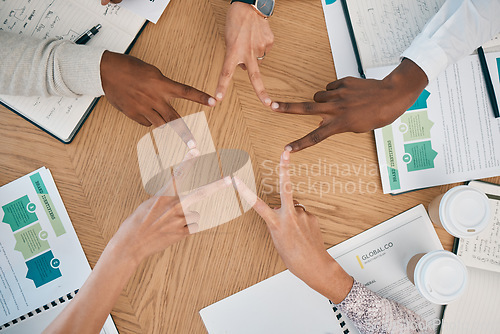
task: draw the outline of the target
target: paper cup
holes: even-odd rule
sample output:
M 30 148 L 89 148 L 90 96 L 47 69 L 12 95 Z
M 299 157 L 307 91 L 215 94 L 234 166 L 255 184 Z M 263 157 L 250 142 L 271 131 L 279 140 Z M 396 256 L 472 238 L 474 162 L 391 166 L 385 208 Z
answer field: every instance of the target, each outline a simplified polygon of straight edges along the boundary
M 459 238 L 467 238 L 478 234 L 486 228 L 489 224 L 491 211 L 489 201 L 485 193 L 475 188 L 464 185 L 457 186 L 438 196 L 431 201 L 428 208 L 429 215 L 432 221 L 435 225 L 443 227 L 449 234 Z
M 421 295 L 434 304 L 445 305 L 456 299 L 465 291 L 467 284 L 467 269 L 461 260 L 454 254 L 448 251 L 442 250 L 438 250 L 427 253 L 416 254 L 408 263 L 407 268 L 407 274 L 410 281 L 414 284 Z

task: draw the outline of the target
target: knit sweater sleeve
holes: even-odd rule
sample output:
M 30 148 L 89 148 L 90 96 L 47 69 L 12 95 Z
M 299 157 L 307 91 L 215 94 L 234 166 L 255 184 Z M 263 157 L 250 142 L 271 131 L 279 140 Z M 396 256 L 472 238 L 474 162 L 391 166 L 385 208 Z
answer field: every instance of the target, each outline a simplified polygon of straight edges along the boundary
M 390 333 L 393 334 L 412 333 L 426 334 L 434 333 L 432 329 L 428 327 L 424 319 L 414 312 L 403 306 L 395 302 L 382 297 L 373 292 L 357 281 L 355 280 L 350 292 L 342 302 L 337 305 L 343 316 L 347 316 L 356 326 L 361 333 L 382 334 Z
M 100 73 L 100 63 L 102 55 L 105 50 L 101 48 L 95 48 L 82 45 L 77 45 L 72 42 L 52 39 L 42 40 L 27 36 L 4 31 L 0 31 L 0 90 L 0 94 L 23 96 L 59 96 L 76 97 L 82 95 L 99 96 L 104 94 L 102 87 Z

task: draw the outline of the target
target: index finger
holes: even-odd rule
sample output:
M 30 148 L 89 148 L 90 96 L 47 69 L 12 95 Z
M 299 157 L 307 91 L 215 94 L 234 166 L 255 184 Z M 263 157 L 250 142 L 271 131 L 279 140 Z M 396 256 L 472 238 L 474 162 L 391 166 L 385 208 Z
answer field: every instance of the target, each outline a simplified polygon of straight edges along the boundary
M 196 147 L 196 141 L 194 137 L 194 136 L 182 117 L 177 119 L 176 119 L 167 123 L 179 136 L 188 147 L 190 149 L 192 149 Z
M 248 76 L 256 94 L 263 104 L 270 107 L 272 101 L 266 91 L 264 86 L 258 64 L 257 59 L 252 59 L 245 64 L 248 70 Z
M 187 195 L 180 200 L 181 204 L 184 211 L 190 206 L 195 203 L 200 201 L 208 197 L 214 193 L 227 187 L 232 184 L 231 178 L 228 176 L 224 178 L 201 187 L 195 189 Z
M 255 194 L 252 190 L 247 187 L 245 183 L 241 181 L 238 177 L 235 176 L 234 179 L 236 186 L 238 192 L 243 199 L 254 208 L 257 213 L 267 222 L 271 222 L 272 218 L 275 213 L 266 203 Z
M 216 96 L 215 96 L 218 101 L 222 100 L 226 92 L 230 82 L 233 76 L 236 66 L 238 65 L 237 54 L 230 53 L 226 53 L 224 62 L 219 78 L 218 85 L 216 91 Z
M 173 81 L 174 85 L 174 92 L 178 98 L 179 97 L 185 99 L 205 105 L 210 106 L 215 106 L 216 100 L 206 93 L 188 85 Z
M 280 165 L 280 187 L 281 207 L 289 210 L 293 210 L 294 206 L 293 199 L 293 193 L 292 186 L 290 178 L 289 169 L 289 165 L 290 153 L 291 149 L 287 146 L 281 156 Z
M 325 103 L 304 102 L 298 103 L 273 102 L 271 107 L 273 111 L 275 111 L 289 114 L 312 115 L 326 113 L 331 112 L 332 108 L 331 104 Z
M 181 163 L 173 167 L 167 182 L 160 190 L 156 192 L 155 196 L 176 196 L 177 192 L 176 188 L 186 179 L 188 174 L 190 170 L 196 162 L 196 158 L 200 156 L 200 152 L 195 148 L 188 151 L 184 157 Z

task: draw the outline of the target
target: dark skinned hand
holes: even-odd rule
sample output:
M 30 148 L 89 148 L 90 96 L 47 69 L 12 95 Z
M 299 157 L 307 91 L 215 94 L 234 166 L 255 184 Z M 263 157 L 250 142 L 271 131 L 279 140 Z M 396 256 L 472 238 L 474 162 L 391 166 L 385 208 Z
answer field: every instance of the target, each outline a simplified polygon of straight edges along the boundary
M 128 117 L 145 126 L 153 125 L 157 127 L 180 117 L 169 102 L 175 98 L 182 98 L 208 106 L 214 106 L 217 101 L 209 95 L 190 86 L 176 82 L 162 75 L 159 69 L 132 56 L 106 51 L 102 57 L 100 66 L 102 85 L 105 95 L 110 103 Z

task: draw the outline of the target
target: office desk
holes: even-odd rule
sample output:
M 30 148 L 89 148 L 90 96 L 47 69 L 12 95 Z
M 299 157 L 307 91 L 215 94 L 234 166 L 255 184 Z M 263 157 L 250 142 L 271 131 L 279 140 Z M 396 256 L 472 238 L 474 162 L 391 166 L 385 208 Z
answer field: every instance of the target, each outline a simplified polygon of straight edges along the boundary
M 135 123 L 113 108 L 105 98 L 101 99 L 72 144 L 64 145 L 6 109 L 0 107 L 0 171 L 0 184 L 5 184 L 42 166 L 51 170 L 85 252 L 92 266 L 123 220 L 148 196 L 143 189 L 137 159 L 136 146 L 140 138 L 151 130 Z M 264 223 L 255 212 L 251 211 L 227 224 L 193 235 L 142 263 L 121 295 L 112 313 L 120 333 L 205 333 L 198 310 L 286 269 L 275 250 Z M 420 203 L 427 205 L 431 199 L 453 186 L 436 187 L 395 196 L 383 195 L 378 170 L 373 133 L 357 134 L 348 133 L 334 136 L 311 148 L 292 155 L 293 180 L 298 188 L 294 197 L 319 217 L 326 247 L 336 244 Z M 238 68 L 225 100 L 213 109 L 182 100 L 175 101 L 174 106 L 182 116 L 205 110 L 217 149 L 236 148 L 248 151 L 252 160 L 260 196 L 271 205 L 279 204 L 277 164 L 283 148 L 287 143 L 304 135 L 317 126 L 319 118 L 278 114 L 262 106 L 255 95 L 245 72 Z M 224 42 L 224 24 L 228 0 L 172 0 L 158 24 L 149 24 L 136 43 L 131 54 L 157 66 L 169 77 L 214 94 L 225 51 Z M 314 93 L 336 78 L 320 0 L 312 1 L 278 1 L 275 16 L 269 20 L 275 35 L 275 45 L 261 66 L 265 85 L 271 97 L 278 101 L 310 101 Z M 437 232 L 446 249 L 451 249 L 452 237 L 438 227 Z M 492 182 L 500 182 L 500 178 L 492 178 Z

